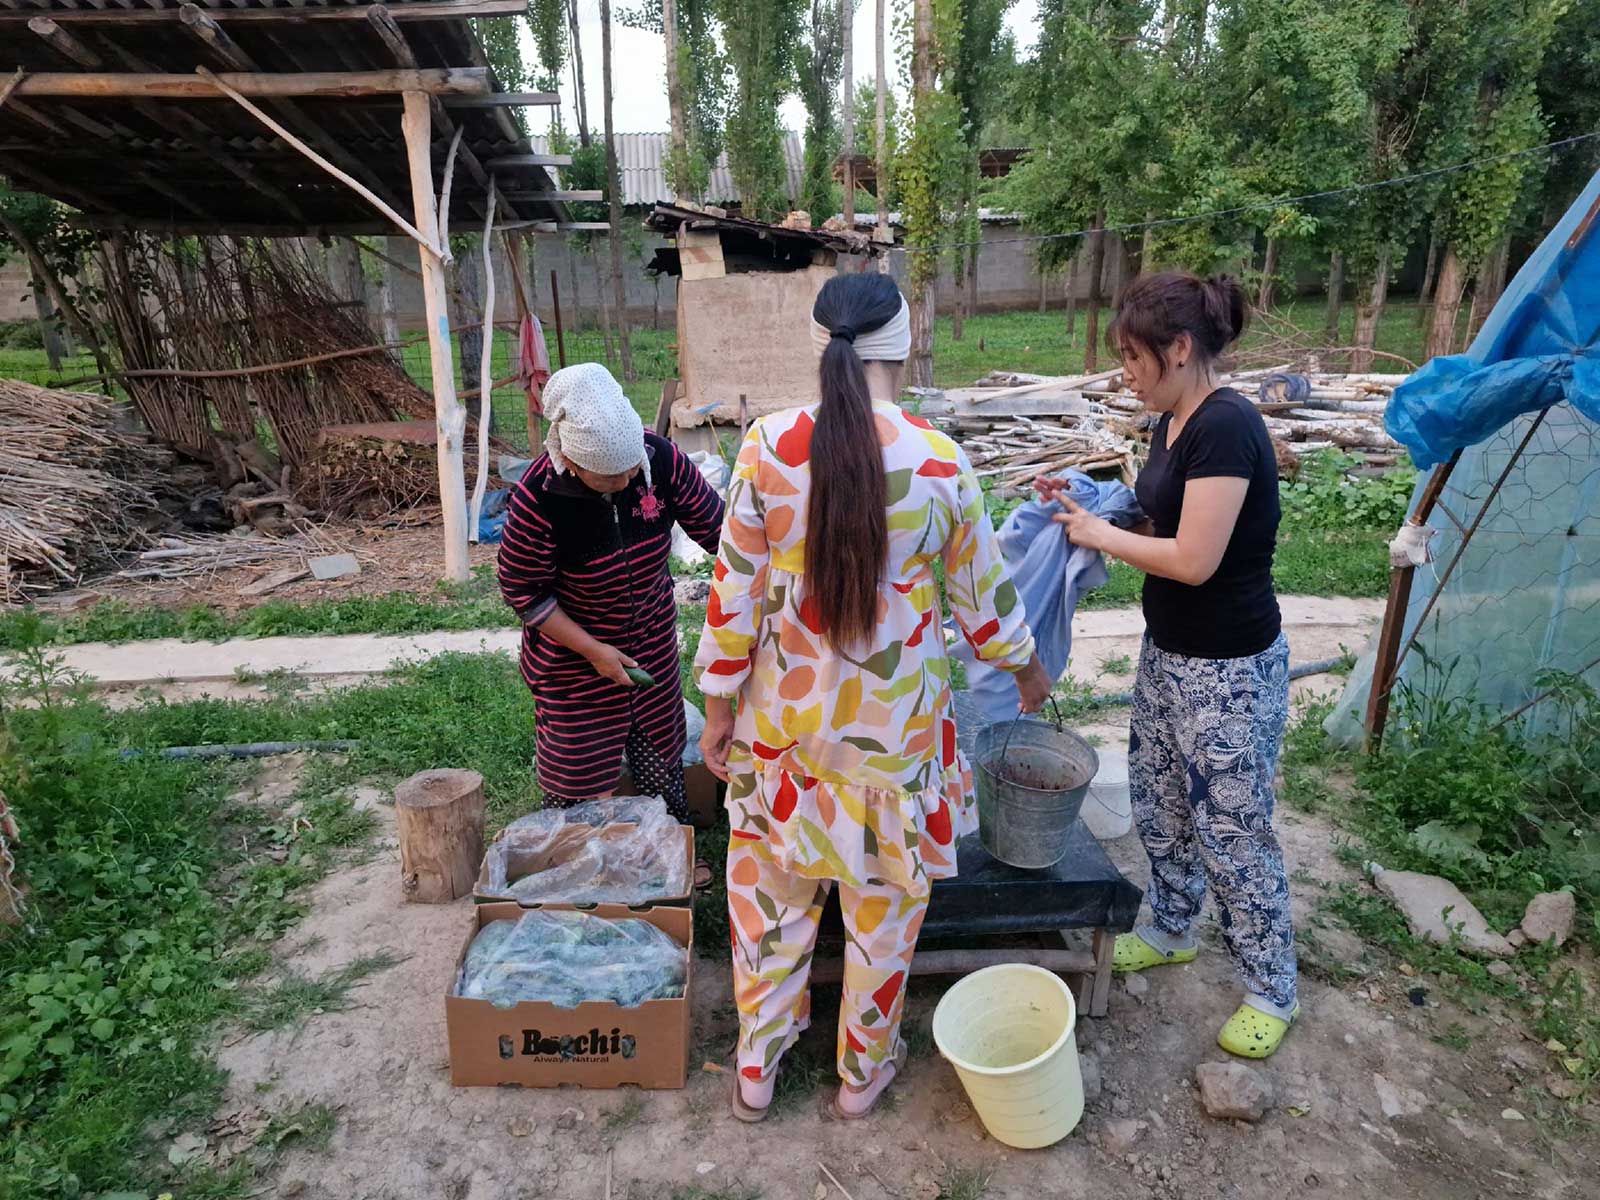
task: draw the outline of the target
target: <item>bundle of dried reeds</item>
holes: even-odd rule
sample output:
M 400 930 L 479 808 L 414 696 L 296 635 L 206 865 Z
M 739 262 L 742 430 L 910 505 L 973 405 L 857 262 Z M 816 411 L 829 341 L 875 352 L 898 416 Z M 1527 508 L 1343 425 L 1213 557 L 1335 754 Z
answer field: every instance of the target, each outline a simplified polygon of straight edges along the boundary
M 15 604 L 34 592 L 79 582 L 86 568 L 145 540 L 139 519 L 156 508 L 150 489 L 171 460 L 141 435 L 119 429 L 120 407 L 117 401 L 98 394 L 56 391 L 13 380 L 0 380 L 0 601 Z

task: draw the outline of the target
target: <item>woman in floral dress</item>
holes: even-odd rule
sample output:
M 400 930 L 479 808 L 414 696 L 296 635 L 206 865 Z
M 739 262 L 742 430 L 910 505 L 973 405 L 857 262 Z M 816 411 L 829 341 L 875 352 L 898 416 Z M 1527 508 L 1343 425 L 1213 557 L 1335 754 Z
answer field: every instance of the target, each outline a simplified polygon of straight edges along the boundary
M 821 352 L 821 404 L 768 416 L 749 431 L 736 466 L 696 670 L 707 701 L 706 762 L 729 783 L 730 845 L 727 868 L 739 1037 L 733 1110 L 747 1122 L 766 1116 L 779 1059 L 809 1022 L 808 973 L 820 915 L 830 886 L 838 885 L 848 940 L 837 1050 L 842 1087 L 825 1111 L 843 1120 L 866 1116 L 905 1058 L 899 1031 L 907 972 L 933 881 L 956 873 L 956 840 L 977 827 L 970 769 L 957 748 L 935 566 L 942 563 L 951 611 L 980 659 L 1016 673 L 1025 711 L 1036 711 L 1050 690 L 1014 588 L 1006 575 L 978 483 L 954 442 L 895 405 L 909 348 L 909 314 L 892 278 L 866 273 L 830 279 L 813 306 L 813 334 Z

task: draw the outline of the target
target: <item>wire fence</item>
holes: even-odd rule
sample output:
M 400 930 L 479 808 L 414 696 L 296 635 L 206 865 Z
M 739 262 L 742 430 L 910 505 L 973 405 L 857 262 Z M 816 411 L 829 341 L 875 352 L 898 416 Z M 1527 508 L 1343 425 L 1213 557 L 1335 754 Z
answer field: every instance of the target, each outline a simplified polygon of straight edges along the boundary
M 1405 628 L 1415 632 L 1415 644 L 1401 664 L 1400 682 L 1414 694 L 1445 701 L 1465 699 L 1511 717 L 1525 718 L 1530 728 L 1548 732 L 1561 717 L 1563 699 L 1580 680 L 1600 691 L 1600 452 L 1600 428 L 1566 403 L 1518 419 L 1487 441 L 1465 451 L 1449 479 L 1430 523 L 1436 530 L 1433 564 L 1417 571 Z

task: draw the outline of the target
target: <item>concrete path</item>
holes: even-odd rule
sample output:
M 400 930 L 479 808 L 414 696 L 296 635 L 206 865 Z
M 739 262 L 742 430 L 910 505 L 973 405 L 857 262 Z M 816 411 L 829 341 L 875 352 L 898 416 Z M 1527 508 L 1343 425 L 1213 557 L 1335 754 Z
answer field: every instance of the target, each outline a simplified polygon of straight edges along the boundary
M 382 673 L 398 661 L 420 661 L 447 652 L 517 651 L 519 630 L 441 632 L 404 636 L 362 635 L 236 639 L 218 643 L 169 640 L 71 646 L 59 651 L 68 667 L 107 687 L 121 688 L 172 683 L 230 681 L 282 671 L 310 678 L 336 677 L 347 679 Z M 1287 597 L 1280 599 L 1294 663 L 1337 656 L 1341 644 L 1359 652 L 1382 615 L 1384 601 Z M 1137 608 L 1083 612 L 1074 619 L 1073 672 L 1081 679 L 1104 677 L 1111 684 L 1120 673 L 1101 670 L 1102 661 L 1120 656 L 1136 656 L 1144 621 Z

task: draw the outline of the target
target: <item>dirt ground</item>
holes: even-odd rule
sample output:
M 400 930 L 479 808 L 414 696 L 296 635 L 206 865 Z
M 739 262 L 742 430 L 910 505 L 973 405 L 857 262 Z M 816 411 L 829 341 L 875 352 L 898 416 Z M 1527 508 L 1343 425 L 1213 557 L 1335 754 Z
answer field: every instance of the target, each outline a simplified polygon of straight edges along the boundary
M 265 596 L 242 595 L 240 590 L 276 569 L 272 566 L 238 568 L 174 580 L 134 581 L 107 578 L 93 581 L 73 591 L 53 594 L 40 600 L 41 610 L 70 610 L 104 599 L 116 599 L 135 605 L 178 608 L 201 603 L 230 612 L 251 608 L 267 600 L 287 600 L 301 603 L 404 591 L 426 596 L 438 585 L 443 573 L 443 534 L 436 521 L 431 523 L 391 527 L 345 523 L 325 525 L 320 534 L 335 550 L 353 553 L 363 569 L 358 575 L 326 582 L 308 578 L 276 588 Z M 470 545 L 470 564 L 475 567 L 496 562 L 497 545 Z
M 338 1116 L 326 1151 L 285 1149 L 267 1193 L 285 1197 L 605 1200 L 759 1194 L 767 1200 L 935 1200 L 944 1184 L 952 1197 L 1281 1200 L 1285 1197 L 1404 1197 L 1408 1200 L 1593 1196 L 1600 1149 L 1593 1141 L 1553 1139 L 1537 1121 L 1505 1119 L 1519 1083 L 1540 1081 L 1548 1055 L 1500 1014 L 1459 1012 L 1425 979 L 1392 974 L 1348 932 L 1316 927 L 1316 955 L 1354 972 L 1338 987 L 1311 969 L 1302 982 L 1304 1017 L 1276 1058 L 1260 1068 L 1274 1086 L 1275 1102 L 1259 1125 L 1221 1123 L 1203 1115 L 1192 1080 L 1197 1063 L 1226 1059 L 1212 1039 L 1237 1000 L 1237 987 L 1213 922 L 1207 918 L 1199 962 L 1149 973 L 1142 996 L 1114 984 L 1109 1016 L 1080 1022 L 1078 1037 L 1092 1099 L 1076 1132 L 1047 1151 L 1013 1152 L 988 1138 L 925 1031 L 944 983 L 914 981 L 907 1022 L 915 1053 L 886 1110 L 860 1126 L 824 1123 L 812 1102 L 793 1103 L 758 1127 L 736 1124 L 727 1110 L 728 1075 L 695 1069 L 682 1092 L 454 1089 L 448 1084 L 443 1001 L 468 920 L 468 903 L 426 906 L 400 904 L 392 810 L 377 789 L 361 789 L 358 802 L 377 811 L 384 830 L 373 858 L 325 880 L 312 895 L 310 915 L 279 949 L 287 966 L 312 975 L 386 949 L 404 960 L 358 988 L 350 1010 L 314 1015 L 296 1028 L 265 1034 L 227 1033 L 218 1052 L 232 1083 L 216 1129 L 258 1126 L 264 1114 L 326 1103 Z M 1332 854 L 1340 832 L 1319 819 L 1285 811 L 1280 820 L 1303 935 L 1312 926 L 1317 894 L 1349 875 Z M 702 957 L 694 966 L 694 1064 L 725 1061 L 734 1027 L 728 967 Z M 1119 865 L 1141 885 L 1147 875 L 1135 837 L 1108 846 Z M 281 798 L 292 790 L 293 764 L 267 766 L 255 786 Z M 1430 1040 L 1458 1022 L 1472 1038 L 1463 1052 Z M 831 1022 L 821 1018 L 806 1037 L 831 1046 Z

